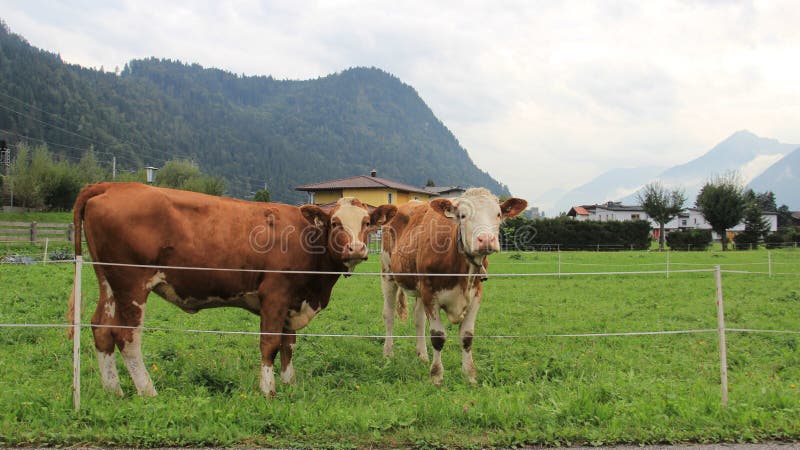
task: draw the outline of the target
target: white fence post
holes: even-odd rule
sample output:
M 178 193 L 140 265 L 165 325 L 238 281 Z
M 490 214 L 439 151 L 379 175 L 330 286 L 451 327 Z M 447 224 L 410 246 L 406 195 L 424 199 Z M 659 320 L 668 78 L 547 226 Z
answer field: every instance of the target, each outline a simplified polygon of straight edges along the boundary
M 76 412 L 80 409 L 80 340 L 81 318 L 81 285 L 82 259 L 82 255 L 76 255 L 75 260 L 74 302 L 73 335 L 73 396 L 74 408 Z
M 670 251 L 671 250 L 667 249 L 666 254 L 667 258 L 666 259 L 666 278 L 669 279 L 670 263 Z
M 558 253 L 558 276 L 560 279 L 561 275 L 561 253 L 559 248 Z
M 772 264 L 771 251 L 768 251 L 768 269 L 769 277 L 772 277 L 773 270 L 772 269 Z
M 718 264 L 715 268 L 716 292 L 719 342 L 720 360 L 721 392 L 721 402 L 724 407 L 728 402 L 728 384 L 727 361 L 727 353 L 726 342 L 723 298 L 720 266 Z
M 43 263 L 46 263 L 47 261 L 48 246 L 49 242 L 49 238 L 46 238 L 43 255 Z

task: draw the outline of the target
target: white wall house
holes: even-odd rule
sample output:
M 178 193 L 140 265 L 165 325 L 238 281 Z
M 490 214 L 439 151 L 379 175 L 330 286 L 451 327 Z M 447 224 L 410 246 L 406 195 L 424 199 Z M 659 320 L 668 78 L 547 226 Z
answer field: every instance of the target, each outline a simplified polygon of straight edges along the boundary
M 584 205 L 572 207 L 567 215 L 573 219 L 582 221 L 591 220 L 604 222 L 609 221 L 646 220 L 650 221 L 652 229 L 658 229 L 659 225 L 653 220 L 637 205 L 625 205 L 615 202 L 609 202 L 598 205 Z M 711 226 L 705 219 L 699 209 L 693 208 L 687 208 L 677 217 L 665 224 L 665 230 L 688 229 L 702 229 L 711 230 Z M 763 217 L 768 224 L 771 232 L 777 231 L 778 217 L 776 212 L 764 212 Z M 729 230 L 735 232 L 744 231 L 744 221 Z M 716 233 L 712 233 L 715 240 L 720 238 Z

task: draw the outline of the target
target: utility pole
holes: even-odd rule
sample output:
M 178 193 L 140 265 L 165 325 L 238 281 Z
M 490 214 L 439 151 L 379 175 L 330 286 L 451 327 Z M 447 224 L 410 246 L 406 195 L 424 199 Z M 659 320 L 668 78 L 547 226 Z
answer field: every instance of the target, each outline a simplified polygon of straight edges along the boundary
M 116 174 L 116 158 L 114 155 L 112 158 L 112 180 L 115 180 Z

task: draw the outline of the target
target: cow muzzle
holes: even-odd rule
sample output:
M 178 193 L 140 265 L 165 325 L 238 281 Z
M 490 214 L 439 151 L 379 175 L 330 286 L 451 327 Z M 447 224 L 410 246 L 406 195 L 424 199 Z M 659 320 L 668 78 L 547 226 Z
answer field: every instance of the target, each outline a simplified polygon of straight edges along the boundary
M 473 243 L 474 247 L 474 254 L 481 255 L 487 255 L 498 252 L 500 251 L 499 242 L 497 235 L 488 232 L 484 232 L 477 235 Z
M 362 242 L 351 242 L 344 247 L 342 253 L 342 258 L 347 265 L 347 262 L 351 262 L 354 264 L 361 262 L 368 259 L 368 250 L 366 244 Z

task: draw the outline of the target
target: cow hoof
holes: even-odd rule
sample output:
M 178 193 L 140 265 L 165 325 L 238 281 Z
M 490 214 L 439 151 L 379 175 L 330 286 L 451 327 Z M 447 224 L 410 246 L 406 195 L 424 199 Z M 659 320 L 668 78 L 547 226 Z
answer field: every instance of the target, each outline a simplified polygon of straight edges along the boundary
M 417 355 L 422 361 L 426 363 L 430 362 L 429 356 L 428 356 L 427 352 L 418 352 Z
M 393 348 L 384 348 L 383 356 L 386 358 L 392 358 L 394 355 Z
M 434 384 L 439 385 L 443 379 L 443 368 L 441 364 L 433 364 L 430 370 L 430 376 L 431 380 Z

